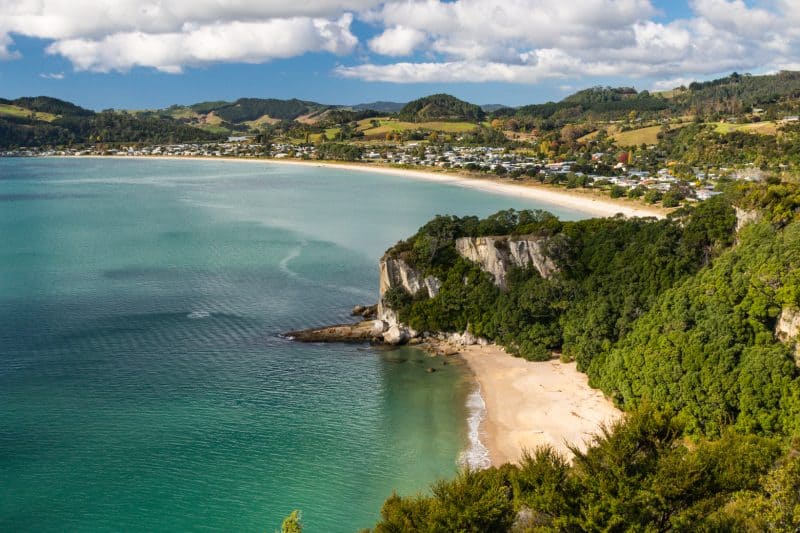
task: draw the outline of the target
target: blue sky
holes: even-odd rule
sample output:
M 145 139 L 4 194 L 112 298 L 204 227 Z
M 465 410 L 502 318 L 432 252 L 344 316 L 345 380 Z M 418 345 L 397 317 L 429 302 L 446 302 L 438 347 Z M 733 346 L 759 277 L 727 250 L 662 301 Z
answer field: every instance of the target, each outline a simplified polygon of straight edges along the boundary
M 172 0 L 166 8 L 159 0 L 118 0 L 114 3 L 83 0 L 0 1 L 0 97 L 45 94 L 69 100 L 90 108 L 151 108 L 209 100 L 232 100 L 243 96 L 308 99 L 325 103 L 350 104 L 379 100 L 405 101 L 434 92 L 447 92 L 476 103 L 526 104 L 559 99 L 576 90 L 594 85 L 632 85 L 640 89 L 662 89 L 735 71 L 759 73 L 800 66 L 800 2 L 789 0 L 746 1 L 742 0 L 576 0 L 555 2 L 543 0 L 324 0 L 301 2 L 265 1 Z

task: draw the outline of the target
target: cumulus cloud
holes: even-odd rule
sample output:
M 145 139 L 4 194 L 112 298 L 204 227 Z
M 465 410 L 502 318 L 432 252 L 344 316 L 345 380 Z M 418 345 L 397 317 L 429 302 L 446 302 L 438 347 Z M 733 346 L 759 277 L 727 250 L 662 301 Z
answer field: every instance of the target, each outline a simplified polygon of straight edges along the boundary
M 401 83 L 428 82 L 487 81 L 534 83 L 547 79 L 571 77 L 643 77 L 667 80 L 689 75 L 699 76 L 734 70 L 768 69 L 800 63 L 800 3 L 795 0 L 775 0 L 751 7 L 742 0 L 689 0 L 693 16 L 666 23 L 656 21 L 657 11 L 649 0 L 574 0 L 568 3 L 538 0 L 408 0 L 383 4 L 369 11 L 364 19 L 386 27 L 404 24 L 405 29 L 421 31 L 435 57 L 421 62 L 405 61 L 391 64 L 368 62 L 364 64 L 338 67 L 335 72 L 344 77 Z
M 10 48 L 13 43 L 9 35 L 5 34 L 0 30 L 0 60 L 6 60 L 15 59 L 21 56 L 17 52 L 10 49 Z
M 303 2 L 280 0 L 118 0 L 109 3 L 93 0 L 0 0 L 0 60 L 16 58 L 12 36 L 22 35 L 49 40 L 46 52 L 67 58 L 77 70 L 106 72 L 144 66 L 175 74 L 189 67 L 221 62 L 261 62 L 321 51 L 349 57 L 334 72 L 349 78 L 400 83 L 424 82 L 487 81 L 537 83 L 545 79 L 605 77 L 646 78 L 666 83 L 677 78 L 698 77 L 733 70 L 774 70 L 800 64 L 800 2 L 796 0 L 685 0 L 691 9 L 690 17 L 665 22 L 651 0 L 311 0 Z M 356 18 L 373 29 L 362 47 L 351 29 Z
M 379 5 L 377 0 L 319 0 L 302 2 L 229 0 L 116 0 L 112 2 L 97 2 L 93 0 L 0 0 L 3 19 L 0 23 L 0 59 L 10 58 L 11 35 L 16 34 L 53 40 L 47 52 L 67 57 L 76 69 L 98 71 L 125 70 L 134 66 L 152 67 L 165 72 L 179 72 L 185 66 L 221 61 L 258 62 L 321 51 L 343 54 L 350 53 L 359 42 L 350 30 L 353 13 Z
M 345 15 L 337 21 L 301 17 L 289 19 L 275 19 L 264 22 L 235 22 L 194 27 L 181 32 L 158 33 L 130 32 L 116 33 L 100 40 L 82 39 L 69 39 L 57 41 L 47 48 L 48 53 L 61 55 L 68 58 L 78 70 L 105 72 L 112 70 L 124 71 L 136 66 L 153 67 L 162 72 L 179 73 L 185 65 L 199 65 L 215 62 L 235 62 L 257 63 L 270 59 L 291 57 L 312 51 L 326 51 L 338 54 L 349 53 L 358 42 L 349 29 L 352 19 L 351 15 Z
M 406 56 L 412 54 L 416 48 L 426 40 L 426 35 L 423 31 L 413 28 L 398 25 L 386 30 L 380 35 L 370 40 L 369 45 L 370 49 L 379 54 L 389 56 Z

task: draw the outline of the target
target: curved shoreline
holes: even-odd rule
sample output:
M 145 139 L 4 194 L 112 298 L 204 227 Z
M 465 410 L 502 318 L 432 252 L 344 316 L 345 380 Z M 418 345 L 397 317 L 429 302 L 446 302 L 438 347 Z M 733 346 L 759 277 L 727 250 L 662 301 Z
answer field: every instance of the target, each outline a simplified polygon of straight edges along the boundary
M 427 181 L 433 181 L 511 197 L 537 201 L 582 212 L 593 216 L 606 217 L 622 214 L 627 217 L 653 217 L 661 219 L 665 217 L 669 210 L 636 202 L 602 197 L 595 193 L 557 188 L 549 185 L 513 183 L 497 179 L 482 177 L 473 177 L 463 173 L 438 172 L 421 169 L 399 168 L 368 163 L 344 163 L 325 161 L 312 161 L 256 158 L 177 156 L 109 156 L 88 155 L 84 156 L 44 156 L 42 157 L 138 160 L 156 160 L 232 162 L 273 165 L 318 167 L 374 173 Z
M 613 420 L 621 414 L 600 392 L 588 386 L 588 378 L 569 365 L 557 362 L 533 363 L 508 355 L 498 346 L 464 347 L 461 353 L 477 386 L 467 399 L 468 447 L 461 453 L 460 462 L 476 469 L 518 462 L 524 451 L 547 443 L 567 457 L 571 456 L 567 443 L 582 448 L 593 433 L 599 430 L 600 424 Z M 368 172 L 443 183 L 506 196 L 529 199 L 598 216 L 613 216 L 617 214 L 663 218 L 667 210 L 640 205 L 621 205 L 616 201 L 579 193 L 574 193 L 544 185 L 526 185 L 464 175 L 411 169 L 316 161 L 293 161 L 247 158 L 155 156 L 48 156 L 70 158 L 228 162 L 256 164 L 317 167 Z M 557 391 L 545 391 L 545 385 L 559 386 Z
M 557 360 L 533 362 L 509 355 L 498 345 L 463 347 L 459 357 L 465 360 L 479 385 L 485 405 L 485 416 L 481 422 L 480 436 L 489 453 L 491 464 L 497 466 L 507 463 L 518 463 L 525 452 L 547 444 L 568 459 L 572 458 L 571 446 L 584 450 L 603 425 L 617 420 L 623 415 L 602 392 L 589 386 L 587 376 L 577 370 L 575 363 L 563 363 Z

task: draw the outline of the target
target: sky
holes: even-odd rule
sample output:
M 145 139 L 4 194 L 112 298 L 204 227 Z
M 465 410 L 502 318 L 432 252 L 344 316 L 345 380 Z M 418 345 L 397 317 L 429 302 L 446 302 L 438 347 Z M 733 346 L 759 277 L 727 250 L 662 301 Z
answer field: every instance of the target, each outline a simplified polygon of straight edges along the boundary
M 442 91 L 479 104 L 522 105 L 560 99 L 580 89 L 598 85 L 633 86 L 638 89 L 659 90 L 739 72 L 762 73 L 800 69 L 800 0 L 401 0 L 397 1 L 357 0 L 0 0 L 0 98 L 46 95 L 68 100 L 91 109 L 143 109 L 245 97 L 299 98 L 329 104 L 352 104 L 382 100 L 403 102 Z

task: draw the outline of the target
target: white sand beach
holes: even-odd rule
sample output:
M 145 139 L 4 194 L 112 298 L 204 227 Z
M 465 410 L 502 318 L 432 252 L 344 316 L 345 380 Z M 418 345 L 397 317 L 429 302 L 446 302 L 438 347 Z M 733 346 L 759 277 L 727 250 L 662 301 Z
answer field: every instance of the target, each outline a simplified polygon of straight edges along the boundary
M 603 423 L 610 423 L 623 415 L 600 391 L 589 386 L 587 376 L 576 370 L 576 363 L 563 363 L 557 360 L 542 362 L 532 362 L 509 355 L 499 346 L 475 346 L 463 347 L 460 352 L 477 379 L 485 402 L 486 410 L 480 429 L 481 442 L 488 448 L 492 464 L 498 466 L 508 462 L 518 462 L 524 451 L 547 444 L 568 457 L 572 455 L 567 446 L 571 444 L 583 449 Z
M 602 217 L 622 214 L 627 217 L 649 217 L 664 218 L 669 210 L 654 206 L 647 205 L 639 201 L 624 199 L 613 199 L 590 190 L 570 190 L 547 185 L 527 183 L 513 183 L 508 180 L 472 176 L 451 172 L 398 168 L 367 163 L 346 163 L 276 159 L 236 158 L 232 157 L 126 156 L 61 156 L 70 157 L 116 159 L 152 159 L 167 160 L 230 161 L 254 164 L 308 166 L 332 168 L 389 175 L 421 180 L 435 181 L 512 197 L 539 201 L 581 211 L 590 215 Z
M 585 194 L 577 190 L 569 190 L 547 185 L 514 183 L 498 179 L 468 176 L 463 174 L 390 167 L 367 164 L 352 164 L 325 162 L 274 160 L 253 160 L 269 163 L 289 165 L 307 165 L 376 173 L 448 183 L 455 185 L 513 197 L 535 200 L 581 211 L 596 216 L 612 216 L 620 213 L 627 217 L 649 217 L 664 218 L 668 211 L 659 207 L 646 205 L 641 202 L 600 196 L 597 192 L 586 191 Z

